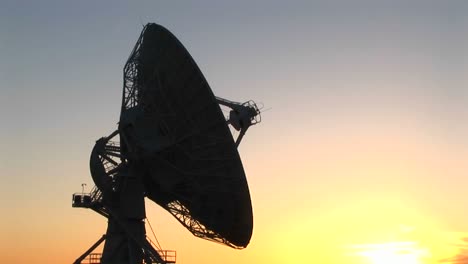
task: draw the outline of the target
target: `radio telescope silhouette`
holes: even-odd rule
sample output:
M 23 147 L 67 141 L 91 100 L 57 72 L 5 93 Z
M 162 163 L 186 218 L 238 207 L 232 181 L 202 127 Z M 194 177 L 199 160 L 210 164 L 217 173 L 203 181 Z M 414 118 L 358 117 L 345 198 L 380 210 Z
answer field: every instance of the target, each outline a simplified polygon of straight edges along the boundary
M 237 148 L 249 127 L 261 121 L 260 110 L 253 101 L 238 103 L 214 96 L 202 73 L 188 52 L 175 36 L 162 26 L 151 23 L 145 26 L 124 67 L 124 79 L 121 112 L 117 130 L 97 140 L 90 157 L 90 170 L 95 186 L 90 193 L 74 193 L 72 206 L 92 209 L 108 219 L 107 232 L 73 263 L 80 263 L 88 257 L 89 263 L 175 263 L 175 251 L 156 250 L 146 236 L 145 225 L 145 197 L 155 202 L 170 213 L 195 236 L 227 245 L 238 249 L 247 247 L 252 234 L 253 220 L 250 196 L 245 174 Z M 103 254 L 91 254 L 104 240 Z M 229 109 L 229 115 L 225 117 L 220 106 Z M 230 130 L 238 131 L 236 136 Z

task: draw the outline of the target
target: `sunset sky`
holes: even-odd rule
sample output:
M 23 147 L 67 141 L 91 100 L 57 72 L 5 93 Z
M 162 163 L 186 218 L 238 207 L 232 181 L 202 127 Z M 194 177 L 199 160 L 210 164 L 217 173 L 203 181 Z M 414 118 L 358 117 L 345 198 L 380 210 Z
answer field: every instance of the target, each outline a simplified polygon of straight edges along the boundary
M 223 263 L 414 264 L 468 264 L 468 1 L 369 0 L 365 1 L 278 1 L 274 0 L 234 1 L 108 1 L 37 1 L 3 0 L 0 6 L 0 121 L 0 165 L 2 181 L 0 185 L 0 263 L 71 263 L 104 233 L 107 225 L 106 219 L 90 210 L 71 208 L 71 194 L 81 191 L 81 183 L 87 183 L 87 191 L 94 185 L 89 173 L 89 156 L 95 140 L 113 131 L 119 118 L 122 89 L 122 69 L 145 23 L 154 22 L 163 25 L 176 35 L 195 59 L 216 95 L 237 101 L 255 100 L 264 104 L 263 122 L 249 130 L 239 149 L 249 183 L 254 213 L 254 232 L 249 247 L 240 251 L 194 237 L 168 213 L 147 200 L 147 215 L 163 248 L 176 250 L 179 264 Z

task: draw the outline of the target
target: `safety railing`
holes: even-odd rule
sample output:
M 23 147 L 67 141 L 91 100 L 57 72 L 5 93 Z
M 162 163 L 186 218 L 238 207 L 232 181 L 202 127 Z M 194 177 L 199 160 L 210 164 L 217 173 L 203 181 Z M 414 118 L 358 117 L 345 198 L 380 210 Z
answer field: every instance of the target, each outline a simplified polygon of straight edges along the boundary
M 176 263 L 176 251 L 172 250 L 157 250 L 157 251 L 163 260 L 167 263 L 173 264 Z M 99 264 L 101 263 L 102 253 L 91 253 L 80 263 L 83 264 Z

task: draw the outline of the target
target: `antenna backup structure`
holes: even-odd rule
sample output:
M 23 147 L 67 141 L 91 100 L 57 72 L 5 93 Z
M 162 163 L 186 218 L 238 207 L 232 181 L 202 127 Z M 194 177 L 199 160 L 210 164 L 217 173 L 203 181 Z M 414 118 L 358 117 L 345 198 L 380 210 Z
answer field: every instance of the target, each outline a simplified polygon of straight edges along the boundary
M 237 148 L 248 128 L 261 121 L 259 107 L 252 101 L 238 103 L 214 96 L 202 73 L 183 45 L 165 28 L 156 24 L 146 24 L 124 68 L 123 96 L 118 129 L 97 141 L 90 156 L 90 169 L 92 178 L 96 185 L 90 193 L 77 193 L 73 195 L 72 207 L 90 208 L 108 219 L 107 232 L 73 263 L 81 263 L 87 258 L 88 263 L 119 264 L 162 263 L 175 263 L 175 251 L 156 250 L 146 236 L 144 219 L 146 218 L 144 197 L 148 198 L 168 211 L 195 236 L 224 244 L 234 248 L 246 248 L 252 235 L 253 221 L 250 195 L 243 167 Z M 103 254 L 91 254 L 104 240 Z M 228 117 L 224 116 L 220 106 L 230 109 Z M 240 132 L 234 137 L 229 126 Z

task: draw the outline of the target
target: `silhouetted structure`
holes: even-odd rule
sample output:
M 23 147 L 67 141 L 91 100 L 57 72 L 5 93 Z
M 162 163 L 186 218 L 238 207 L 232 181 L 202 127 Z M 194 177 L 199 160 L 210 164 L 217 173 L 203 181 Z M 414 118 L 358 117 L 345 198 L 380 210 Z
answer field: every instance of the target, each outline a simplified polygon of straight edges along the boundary
M 117 130 L 97 141 L 91 153 L 90 164 L 91 175 L 96 185 L 90 194 L 78 193 L 73 195 L 73 207 L 83 207 L 92 209 L 108 219 L 107 233 L 74 262 L 81 263 L 87 256 L 90 263 L 102 263 L 175 263 L 175 251 L 155 250 L 146 237 L 144 219 L 146 219 L 144 197 L 148 197 L 172 214 L 176 219 L 196 236 L 221 243 L 234 248 L 245 248 L 250 241 L 253 225 L 252 209 L 247 182 L 237 147 L 248 128 L 260 121 L 260 112 L 253 100 L 242 104 L 215 97 L 197 65 L 182 44 L 165 28 L 156 24 L 146 24 L 124 68 L 124 90 L 119 124 Z M 90 253 L 104 240 L 105 244 L 102 255 Z M 231 109 L 228 119 L 223 116 L 220 104 Z M 239 131 L 239 136 L 234 140 L 228 125 Z

